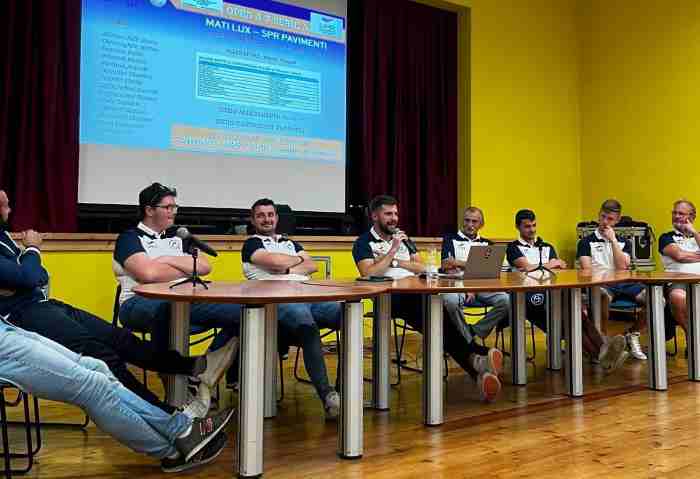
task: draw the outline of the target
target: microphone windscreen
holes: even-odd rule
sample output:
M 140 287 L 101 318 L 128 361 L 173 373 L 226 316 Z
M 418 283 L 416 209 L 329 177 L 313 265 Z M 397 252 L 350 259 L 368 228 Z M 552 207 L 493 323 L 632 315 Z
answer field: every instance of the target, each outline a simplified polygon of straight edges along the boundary
M 185 227 L 179 227 L 176 232 L 176 236 L 182 239 L 186 239 L 190 237 L 190 233 L 188 229 Z

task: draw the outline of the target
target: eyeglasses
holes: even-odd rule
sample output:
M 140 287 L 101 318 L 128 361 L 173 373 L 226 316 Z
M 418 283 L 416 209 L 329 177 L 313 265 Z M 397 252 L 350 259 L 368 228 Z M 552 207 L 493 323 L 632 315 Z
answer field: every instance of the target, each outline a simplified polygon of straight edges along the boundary
M 178 210 L 179 206 L 180 205 L 175 204 L 172 204 L 168 205 L 156 205 L 151 207 L 156 208 L 162 208 L 168 211 L 169 212 L 175 212 Z
M 674 210 L 673 209 L 672 214 L 676 216 L 687 217 L 691 216 L 691 214 L 690 213 L 686 213 Z

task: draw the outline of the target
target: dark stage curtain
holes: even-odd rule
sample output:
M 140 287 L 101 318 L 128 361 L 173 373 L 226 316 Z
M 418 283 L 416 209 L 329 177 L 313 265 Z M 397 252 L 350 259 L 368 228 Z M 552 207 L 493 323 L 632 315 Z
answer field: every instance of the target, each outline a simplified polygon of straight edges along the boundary
M 14 230 L 32 228 L 42 231 L 76 231 L 77 221 L 79 76 L 80 20 L 80 0 L 11 0 L 0 2 L 0 10 L 4 26 L 0 32 L 0 186 L 9 194 L 12 208 L 11 225 Z
M 433 236 L 454 229 L 457 204 L 457 52 L 458 19 L 457 14 L 405 0 L 350 0 L 349 5 L 349 119 L 350 135 L 348 196 L 351 204 L 366 204 L 375 195 L 385 193 L 395 195 L 399 201 L 400 227 L 412 235 Z

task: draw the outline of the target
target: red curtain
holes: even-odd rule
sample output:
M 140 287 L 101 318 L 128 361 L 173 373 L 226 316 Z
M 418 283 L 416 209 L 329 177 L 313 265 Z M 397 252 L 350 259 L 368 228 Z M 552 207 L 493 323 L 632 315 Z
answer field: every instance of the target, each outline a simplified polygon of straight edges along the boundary
M 75 231 L 77 225 L 78 145 L 80 14 L 80 0 L 43 1 L 35 0 L 12 0 L 0 2 L 0 10 L 4 26 L 0 32 L 0 187 L 9 194 L 12 208 L 11 225 L 14 230 L 32 228 L 42 231 Z
M 454 229 L 457 203 L 457 14 L 405 0 L 351 0 L 349 4 L 349 115 L 350 131 L 348 196 L 351 204 L 366 204 L 374 195 L 386 193 L 396 196 L 399 202 L 400 226 L 411 235 L 432 236 Z

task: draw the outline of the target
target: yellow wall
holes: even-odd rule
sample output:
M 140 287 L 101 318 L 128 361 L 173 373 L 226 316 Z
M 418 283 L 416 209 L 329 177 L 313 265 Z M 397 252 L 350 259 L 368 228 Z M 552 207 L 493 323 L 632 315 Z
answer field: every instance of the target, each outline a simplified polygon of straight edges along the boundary
M 581 189 L 579 166 L 579 82 L 578 39 L 576 2 L 572 0 L 471 0 L 471 154 L 470 185 L 459 185 L 470 188 L 471 203 L 483 208 L 486 216 L 485 236 L 504 238 L 515 237 L 514 214 L 519 208 L 532 208 L 537 214 L 540 235 L 556 245 L 561 257 L 572 258 L 575 250 L 575 225 L 581 212 Z
M 584 215 L 588 218 L 594 217 L 602 200 L 608 197 L 617 197 L 623 204 L 623 213 L 651 222 L 657 234 L 669 230 L 672 202 L 683 195 L 700 204 L 700 169 L 696 164 L 700 143 L 700 4 L 697 0 L 653 1 L 649 0 L 623 1 L 593 0 L 585 3 L 581 13 L 582 61 L 582 170 L 581 183 Z

